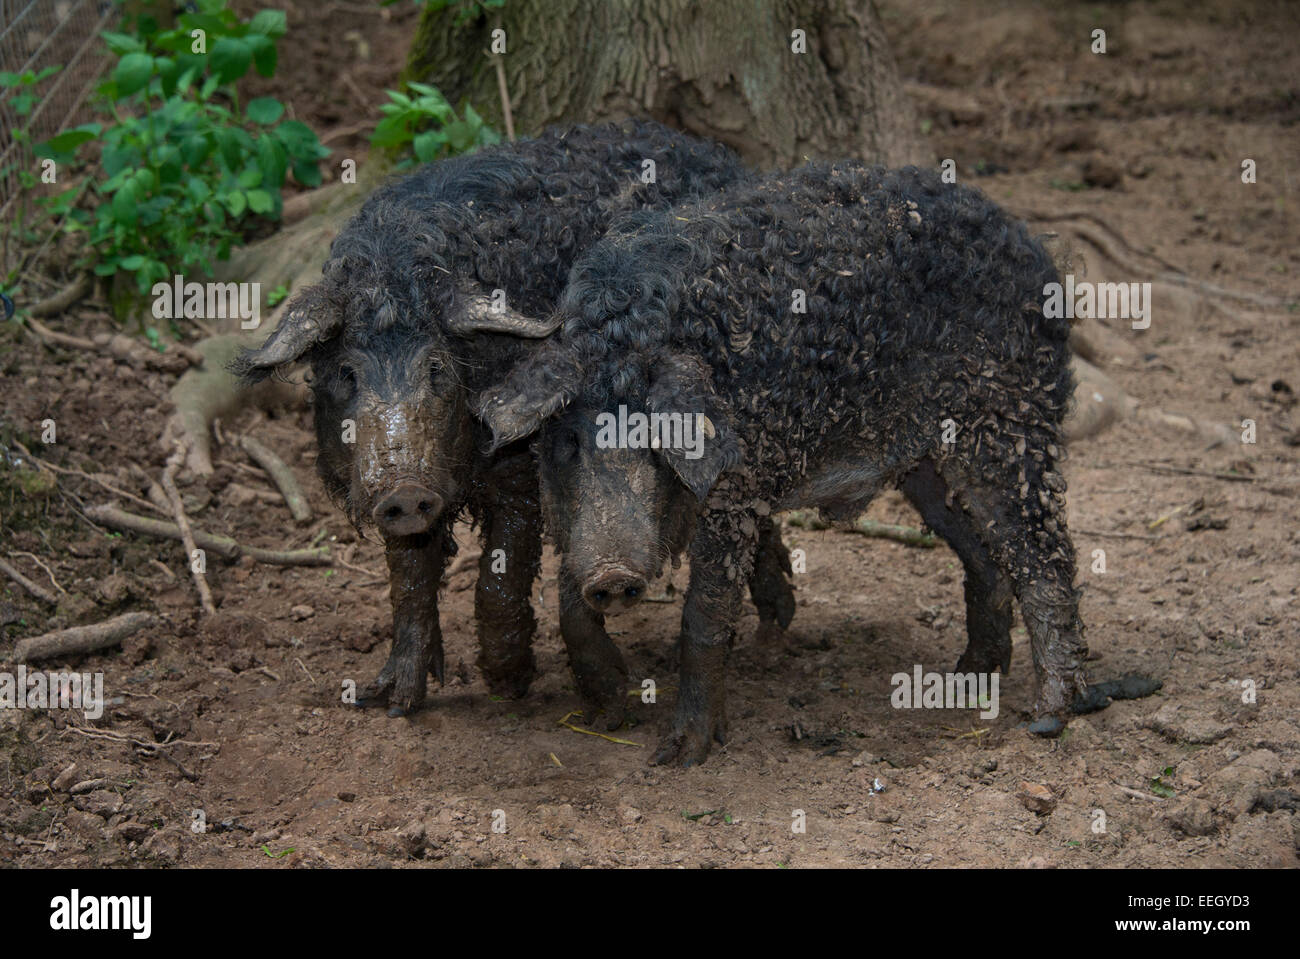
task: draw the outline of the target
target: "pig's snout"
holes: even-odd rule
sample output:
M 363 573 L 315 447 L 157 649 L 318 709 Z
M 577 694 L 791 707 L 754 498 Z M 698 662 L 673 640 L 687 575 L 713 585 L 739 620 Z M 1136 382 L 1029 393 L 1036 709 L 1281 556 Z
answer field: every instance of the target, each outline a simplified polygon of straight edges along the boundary
M 441 497 L 431 490 L 423 486 L 408 483 L 400 485 L 379 499 L 373 511 L 374 520 L 381 533 L 388 536 L 408 536 L 427 532 L 441 512 L 443 505 Z
M 618 613 L 636 604 L 643 597 L 647 584 L 645 578 L 623 567 L 615 567 L 606 569 L 588 580 L 583 589 L 583 598 L 590 607 L 600 613 Z

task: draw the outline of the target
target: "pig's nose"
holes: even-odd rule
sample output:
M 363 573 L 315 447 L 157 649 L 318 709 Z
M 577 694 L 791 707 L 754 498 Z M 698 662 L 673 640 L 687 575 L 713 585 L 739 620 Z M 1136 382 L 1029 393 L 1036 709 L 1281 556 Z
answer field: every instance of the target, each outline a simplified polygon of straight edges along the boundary
M 429 488 L 414 484 L 401 484 L 379 500 L 373 511 L 373 517 L 381 533 L 388 536 L 407 536 L 427 532 L 441 511 L 443 504 L 441 498 Z
M 605 570 L 587 582 L 583 590 L 583 597 L 591 608 L 602 613 L 617 613 L 639 602 L 645 591 L 647 580 L 623 567 Z

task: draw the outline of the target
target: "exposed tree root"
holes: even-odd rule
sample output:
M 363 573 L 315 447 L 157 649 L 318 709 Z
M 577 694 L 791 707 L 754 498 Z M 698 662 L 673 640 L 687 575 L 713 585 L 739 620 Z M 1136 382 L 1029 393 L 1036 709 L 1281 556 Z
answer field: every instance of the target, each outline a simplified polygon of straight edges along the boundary
M 271 478 L 283 497 L 296 523 L 303 524 L 310 522 L 313 516 L 311 508 L 290 467 L 271 450 L 252 436 L 244 436 L 241 442 L 243 449 Z

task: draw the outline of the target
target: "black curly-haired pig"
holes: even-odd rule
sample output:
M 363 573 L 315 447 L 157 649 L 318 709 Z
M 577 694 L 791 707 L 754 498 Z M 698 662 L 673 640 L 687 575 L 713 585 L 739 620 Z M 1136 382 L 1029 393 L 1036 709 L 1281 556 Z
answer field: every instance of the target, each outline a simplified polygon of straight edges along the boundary
M 675 719 L 654 760 L 696 764 L 725 736 L 724 663 L 763 524 L 778 510 L 815 506 L 835 519 L 855 517 L 884 487 L 899 487 L 964 563 L 969 644 L 957 671 L 1007 671 L 1014 596 L 1027 625 L 1038 683 L 1037 713 L 1058 716 L 1087 697 L 1073 547 L 1066 529 L 1060 424 L 1072 394 L 1067 321 L 1044 316 L 1045 285 L 1058 279 L 1050 257 L 1024 228 L 978 192 L 913 168 L 894 171 L 847 164 L 806 166 L 671 209 L 627 216 L 577 262 L 551 322 L 563 328 L 478 401 L 498 445 L 515 443 L 539 430 L 544 510 L 563 557 L 560 587 L 566 602 L 586 608 L 589 646 L 601 644 L 603 614 L 634 602 L 673 554 L 689 545 L 690 579 L 680 633 L 680 684 Z

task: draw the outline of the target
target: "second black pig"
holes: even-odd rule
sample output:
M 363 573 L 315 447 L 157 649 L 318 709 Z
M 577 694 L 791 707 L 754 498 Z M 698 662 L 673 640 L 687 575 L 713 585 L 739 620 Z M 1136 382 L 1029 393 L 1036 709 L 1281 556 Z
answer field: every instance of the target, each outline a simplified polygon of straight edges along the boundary
M 1060 423 L 1072 391 L 1066 320 L 1043 315 L 1044 288 L 1058 278 L 1048 254 L 1017 223 L 977 192 L 914 169 L 887 171 L 846 164 L 814 165 L 669 211 L 628 217 L 576 264 L 558 310 L 564 331 L 482 397 L 479 406 L 499 442 L 516 442 L 546 422 L 540 438 L 544 502 L 560 546 L 569 601 L 600 612 L 603 593 L 628 585 L 639 594 L 672 554 L 690 541 L 691 574 L 680 634 L 681 673 L 676 716 L 654 760 L 694 764 L 725 736 L 724 664 L 762 524 L 777 510 L 815 506 L 836 519 L 857 516 L 883 487 L 898 486 L 958 554 L 965 568 L 969 646 L 957 667 L 960 672 L 1008 669 L 1013 596 L 1019 601 L 1032 645 L 1040 714 L 1060 715 L 1087 692 L 1073 548 L 1066 530 Z M 646 442 L 611 442 L 610 417 L 623 406 L 670 425 Z

